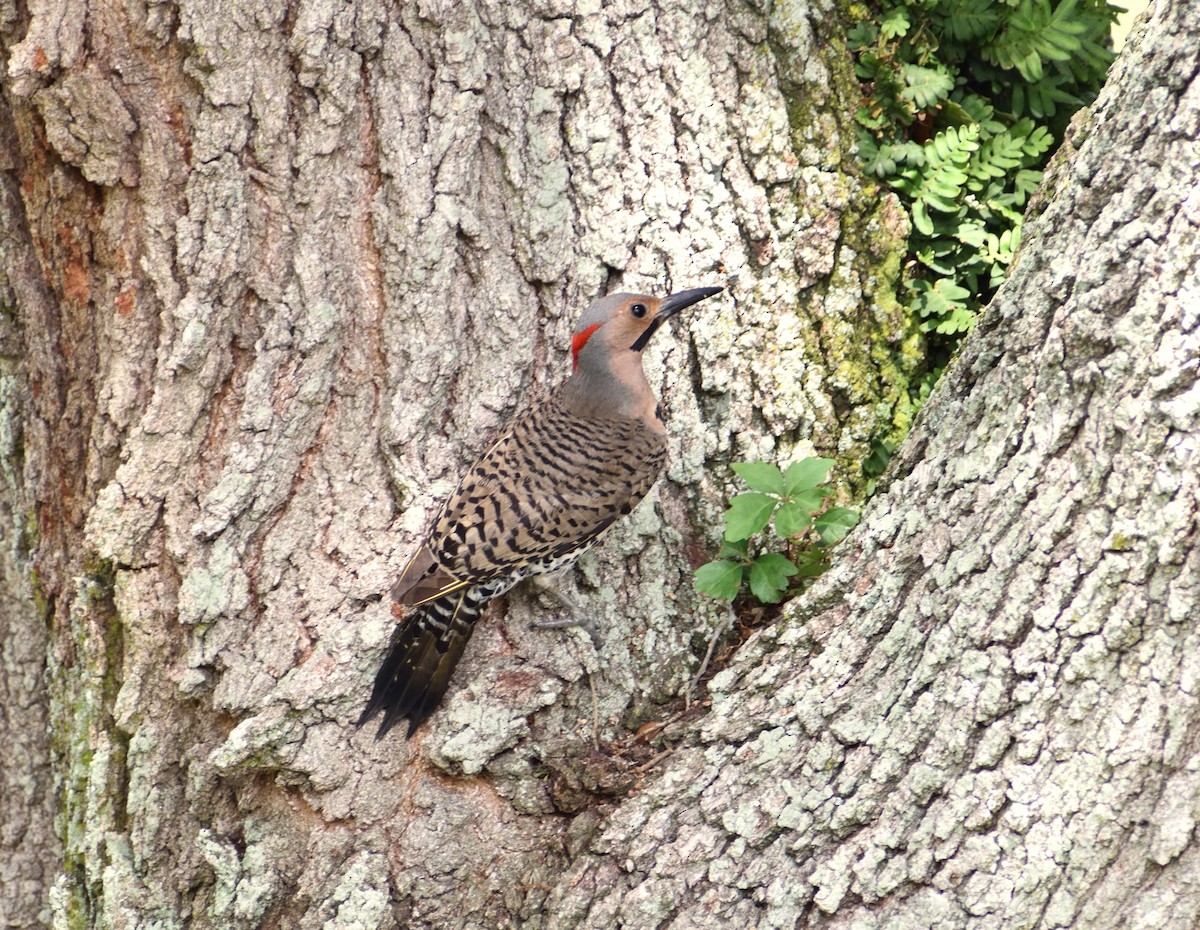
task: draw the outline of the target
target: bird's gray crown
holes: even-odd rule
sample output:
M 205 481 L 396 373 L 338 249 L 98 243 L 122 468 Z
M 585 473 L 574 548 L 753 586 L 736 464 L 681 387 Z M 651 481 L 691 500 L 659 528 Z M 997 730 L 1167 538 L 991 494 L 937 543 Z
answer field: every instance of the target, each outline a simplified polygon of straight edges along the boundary
M 593 301 L 582 314 L 575 328 L 575 332 L 581 332 L 595 325 L 602 324 L 611 319 L 613 313 L 619 305 L 628 300 L 638 296 L 632 293 L 622 292 L 603 296 Z

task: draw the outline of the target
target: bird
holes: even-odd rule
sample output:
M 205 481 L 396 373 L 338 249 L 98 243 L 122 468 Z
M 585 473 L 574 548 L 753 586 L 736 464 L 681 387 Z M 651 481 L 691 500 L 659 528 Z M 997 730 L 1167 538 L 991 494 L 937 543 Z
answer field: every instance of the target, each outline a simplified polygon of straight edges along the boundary
M 391 592 L 393 615 L 399 619 L 358 727 L 382 712 L 377 741 L 402 719 L 408 719 L 407 739 L 434 712 L 448 689 L 451 676 L 486 605 L 525 578 L 568 568 L 644 497 L 662 472 L 667 452 L 666 429 L 658 402 L 643 369 L 643 350 L 666 321 L 680 311 L 724 290 L 720 286 L 686 289 L 662 298 L 643 294 L 613 293 L 594 300 L 581 315 L 570 340 L 571 375 L 543 398 L 516 415 L 443 503 L 423 540 L 411 556 Z

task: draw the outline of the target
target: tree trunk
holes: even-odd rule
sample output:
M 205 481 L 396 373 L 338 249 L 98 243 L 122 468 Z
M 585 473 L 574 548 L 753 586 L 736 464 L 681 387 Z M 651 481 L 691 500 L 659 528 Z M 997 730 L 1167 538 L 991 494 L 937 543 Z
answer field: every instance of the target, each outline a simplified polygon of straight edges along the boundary
M 1200 804 L 1200 240 L 1200 21 L 1194 4 L 1158 4 L 1143 35 L 1120 59 L 1095 107 L 1078 118 L 1043 192 L 1048 206 L 1032 225 L 1014 271 L 923 412 L 845 554 L 806 599 L 790 604 L 782 621 L 757 634 L 713 681 L 711 711 L 653 784 L 608 816 L 549 899 L 550 927 L 1193 928 L 1200 924 L 1200 849 L 1194 836 Z
M 856 93 L 823 7 L 590 10 L 514 4 L 61 4 L 45 0 L 6 16 L 4 259 L 15 317 L 5 354 L 6 578 L 32 578 L 5 593 L 5 733 L 20 733 L 28 767 L 2 777 L 29 797 L 25 826 L 3 834 L 25 894 L 1 870 L 10 925 L 33 926 L 45 904 L 56 927 L 929 926 L 1189 926 L 1196 920 L 1195 601 L 1197 590 L 1197 23 L 1185 4 L 1162 6 L 1080 131 L 1013 277 L 934 399 L 840 563 L 814 593 L 746 645 L 714 682 L 713 707 L 668 758 L 629 767 L 621 738 L 680 692 L 722 614 L 691 595 L 690 568 L 710 550 L 730 457 L 787 459 L 815 448 L 851 462 L 904 418 L 905 329 L 886 301 L 901 225 L 854 181 L 845 116 Z M 601 289 L 667 290 L 706 283 L 730 287 L 653 344 L 673 437 L 669 478 L 574 579 L 602 635 L 530 631 L 534 599 L 516 592 L 477 633 L 444 707 L 410 743 L 353 729 L 392 622 L 382 595 L 440 497 L 515 408 L 561 376 L 572 317 Z
M 29 826 L 3 842 L 22 863 L 2 893 L 17 925 L 30 925 L 48 900 L 55 926 L 190 927 L 490 926 L 537 920 L 601 794 L 623 794 L 634 776 L 606 748 L 677 699 L 726 613 L 692 594 L 691 569 L 711 552 L 732 458 L 838 454 L 850 485 L 871 438 L 905 426 L 910 338 L 889 294 L 903 231 L 897 212 L 855 180 L 847 114 L 858 88 L 819 7 L 579 8 L 567 3 L 237 3 L 34 0 L 5 13 L 3 269 L 9 281 L 4 422 L 23 441 L 6 446 L 5 526 L 27 537 L 6 548 L 5 577 L 32 579 L 5 594 L 7 733 L 20 735 L 29 763 L 4 784 L 27 799 Z M 512 412 L 564 376 L 573 317 L 603 290 L 727 285 L 723 302 L 697 309 L 651 345 L 650 363 L 672 425 L 669 478 L 573 577 L 601 636 L 529 630 L 537 605 L 517 591 L 478 630 L 443 708 L 412 742 L 354 729 L 393 622 L 383 596 L 439 500 Z

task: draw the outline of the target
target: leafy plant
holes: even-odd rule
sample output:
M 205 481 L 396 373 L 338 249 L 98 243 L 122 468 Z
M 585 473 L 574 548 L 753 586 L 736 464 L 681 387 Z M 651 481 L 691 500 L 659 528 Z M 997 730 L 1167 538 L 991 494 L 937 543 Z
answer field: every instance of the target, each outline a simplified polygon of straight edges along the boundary
M 896 444 L 888 440 L 878 438 L 871 441 L 871 452 L 862 463 L 862 473 L 867 480 L 866 497 L 873 495 L 877 486 L 879 478 L 883 475 L 896 449 Z
M 695 587 L 700 592 L 722 600 L 733 600 L 747 585 L 752 596 L 764 603 L 777 603 L 790 591 L 801 588 L 828 568 L 828 550 L 858 523 L 859 513 L 844 507 L 822 508 L 831 490 L 821 486 L 834 462 L 821 458 L 811 458 L 792 463 L 785 472 L 767 462 L 737 462 L 731 466 L 751 490 L 734 496 L 724 516 L 726 526 L 722 547 L 715 560 L 700 567 L 695 574 Z M 767 527 L 773 524 L 774 540 L 762 538 Z M 783 552 L 772 551 L 782 545 Z
M 910 214 L 909 256 L 902 273 L 900 298 L 926 339 L 929 370 L 938 372 L 1005 276 L 1020 242 L 1023 209 L 1042 178 L 1042 169 L 1073 112 L 1096 96 L 1112 57 L 1107 38 L 1120 9 L 1102 0 L 884 0 L 877 14 L 857 2 L 849 11 L 859 21 L 848 36 L 857 74 L 864 87 L 864 102 L 857 112 L 859 155 L 865 169 L 893 187 Z M 915 401 L 928 392 L 932 377 L 917 387 Z

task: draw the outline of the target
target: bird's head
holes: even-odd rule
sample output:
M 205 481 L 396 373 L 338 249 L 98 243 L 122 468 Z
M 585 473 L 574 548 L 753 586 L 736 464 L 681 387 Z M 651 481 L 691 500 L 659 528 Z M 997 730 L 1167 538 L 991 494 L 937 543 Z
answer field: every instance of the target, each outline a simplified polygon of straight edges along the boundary
M 596 299 L 582 315 L 573 333 L 571 351 L 574 372 L 605 371 L 626 367 L 634 361 L 639 369 L 641 353 L 661 324 L 677 312 L 723 290 L 720 286 L 684 290 L 663 298 L 621 292 Z

